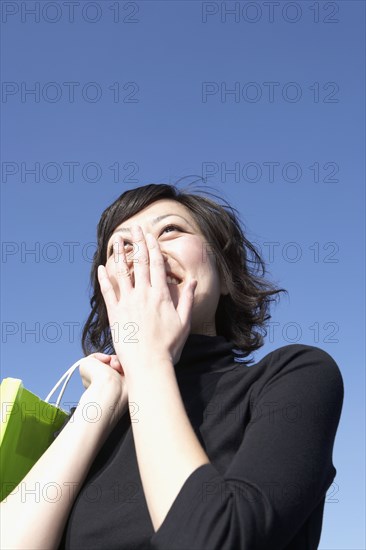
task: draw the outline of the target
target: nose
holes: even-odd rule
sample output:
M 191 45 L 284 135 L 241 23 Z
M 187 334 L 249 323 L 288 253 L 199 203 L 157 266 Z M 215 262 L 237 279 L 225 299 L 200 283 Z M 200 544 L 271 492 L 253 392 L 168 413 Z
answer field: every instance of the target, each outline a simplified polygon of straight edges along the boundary
M 132 276 L 133 276 L 134 268 L 134 264 L 136 260 L 136 259 L 133 254 L 132 258 L 131 255 L 127 254 L 126 258 L 127 260 L 127 265 L 129 269 Z M 167 254 L 162 251 L 162 257 L 163 256 L 164 263 L 165 265 L 168 261 L 168 258 Z

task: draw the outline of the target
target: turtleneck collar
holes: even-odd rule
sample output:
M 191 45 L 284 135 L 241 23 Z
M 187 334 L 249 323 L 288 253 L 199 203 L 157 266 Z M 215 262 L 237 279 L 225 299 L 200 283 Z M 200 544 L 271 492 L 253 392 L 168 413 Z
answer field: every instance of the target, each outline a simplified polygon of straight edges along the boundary
M 233 343 L 229 341 L 223 336 L 219 335 L 213 336 L 198 334 L 189 334 L 183 349 L 179 360 L 174 367 L 177 375 L 192 373 L 200 374 L 205 373 L 226 371 L 236 367 L 236 361 L 233 349 Z

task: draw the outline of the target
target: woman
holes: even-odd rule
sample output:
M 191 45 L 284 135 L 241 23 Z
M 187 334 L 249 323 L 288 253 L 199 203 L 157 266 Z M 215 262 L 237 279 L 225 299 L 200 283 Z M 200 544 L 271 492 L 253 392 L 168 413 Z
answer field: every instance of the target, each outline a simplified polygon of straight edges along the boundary
M 98 245 L 92 269 L 92 310 L 83 331 L 83 350 L 86 356 L 81 362 L 80 371 L 86 389 L 72 418 L 23 481 L 26 487 L 54 482 L 60 489 L 57 500 L 22 498 L 22 491 L 11 495 L 3 506 L 3 549 L 118 549 L 199 550 L 316 549 L 320 538 L 325 496 L 337 472 L 332 463 L 332 451 L 343 402 L 343 380 L 337 364 L 323 349 L 299 344 L 280 347 L 252 365 L 247 357 L 262 345 L 270 302 L 282 291 L 264 281 L 264 266 L 254 247 L 246 240 L 233 208 L 161 183 L 126 191 L 103 213 L 98 228 Z M 85 412 L 92 405 L 97 412 L 92 421 Z

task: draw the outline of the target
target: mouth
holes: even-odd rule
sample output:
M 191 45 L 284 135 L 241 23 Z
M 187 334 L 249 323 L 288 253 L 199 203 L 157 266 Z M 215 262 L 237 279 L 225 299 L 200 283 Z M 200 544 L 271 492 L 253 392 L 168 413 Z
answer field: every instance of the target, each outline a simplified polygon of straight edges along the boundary
M 167 284 L 169 285 L 173 285 L 178 286 L 182 283 L 182 279 L 181 279 L 172 273 L 167 273 L 166 276 Z
M 183 281 L 177 276 L 170 272 L 169 272 L 167 273 L 166 274 L 166 280 L 168 285 L 177 286 L 181 285 Z M 135 284 L 134 275 L 133 273 L 132 278 L 132 282 L 133 286 Z

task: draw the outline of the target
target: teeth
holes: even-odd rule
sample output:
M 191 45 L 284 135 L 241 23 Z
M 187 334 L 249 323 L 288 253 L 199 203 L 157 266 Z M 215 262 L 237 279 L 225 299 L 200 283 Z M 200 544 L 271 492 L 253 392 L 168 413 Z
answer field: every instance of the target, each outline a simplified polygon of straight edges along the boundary
M 167 275 L 167 283 L 169 284 L 173 284 L 178 285 L 179 283 L 179 281 L 174 277 L 170 277 L 172 276 Z

